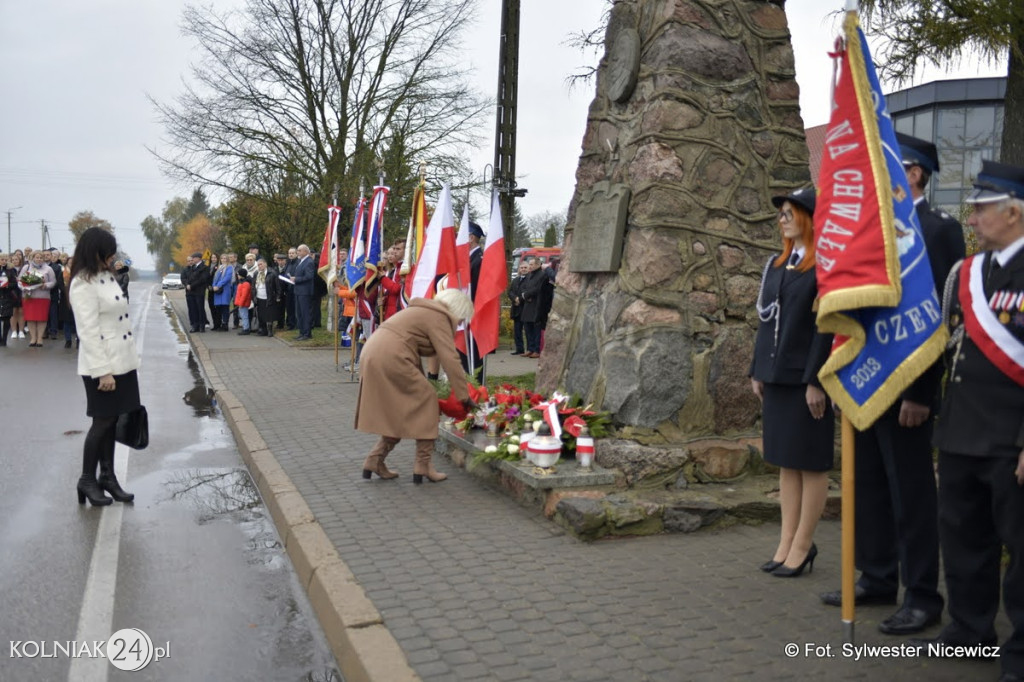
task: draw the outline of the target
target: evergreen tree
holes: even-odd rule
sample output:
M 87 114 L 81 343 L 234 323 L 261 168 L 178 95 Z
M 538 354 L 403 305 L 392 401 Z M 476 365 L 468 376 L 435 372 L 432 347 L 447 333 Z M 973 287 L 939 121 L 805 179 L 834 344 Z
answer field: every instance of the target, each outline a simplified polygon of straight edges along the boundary
M 206 197 L 201 188 L 198 188 L 193 191 L 192 197 L 186 209 L 183 222 L 187 222 L 199 215 L 209 215 L 210 211 L 210 206 Z

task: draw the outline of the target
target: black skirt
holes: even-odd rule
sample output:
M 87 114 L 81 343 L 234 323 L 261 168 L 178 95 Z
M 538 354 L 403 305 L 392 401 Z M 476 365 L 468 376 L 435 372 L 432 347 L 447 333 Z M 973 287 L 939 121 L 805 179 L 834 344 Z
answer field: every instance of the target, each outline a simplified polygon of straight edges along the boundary
M 820 472 L 832 470 L 834 463 L 834 439 L 835 417 L 830 400 L 826 397 L 826 412 L 822 419 L 817 420 L 812 417 L 806 403 L 806 385 L 788 385 L 764 383 L 762 412 L 763 450 L 765 461 L 776 466 L 799 470 Z
M 99 380 L 86 376 L 82 376 L 87 396 L 87 417 L 115 417 L 133 411 L 141 405 L 137 373 L 135 369 L 125 374 L 115 376 L 115 391 L 98 391 Z

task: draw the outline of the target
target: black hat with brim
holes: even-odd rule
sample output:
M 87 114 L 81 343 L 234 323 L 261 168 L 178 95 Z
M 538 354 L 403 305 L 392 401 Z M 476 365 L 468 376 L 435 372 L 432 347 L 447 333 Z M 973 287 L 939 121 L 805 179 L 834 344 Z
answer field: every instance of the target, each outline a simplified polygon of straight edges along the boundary
M 897 132 L 896 137 L 899 144 L 903 165 L 918 165 L 930 174 L 938 172 L 940 168 L 936 146 L 932 142 Z
M 802 208 L 809 214 L 813 216 L 816 204 L 816 191 L 813 186 L 797 190 L 788 195 L 773 197 L 771 201 L 776 208 L 781 208 L 785 202 L 789 202 Z

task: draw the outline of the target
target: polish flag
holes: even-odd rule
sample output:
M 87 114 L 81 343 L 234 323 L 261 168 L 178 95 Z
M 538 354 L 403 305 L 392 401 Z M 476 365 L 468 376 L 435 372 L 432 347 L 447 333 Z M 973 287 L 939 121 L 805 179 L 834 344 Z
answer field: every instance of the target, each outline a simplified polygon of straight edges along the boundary
M 456 286 L 472 298 L 473 294 L 471 290 L 471 275 L 469 255 L 470 250 L 469 235 L 469 225 L 470 221 L 468 203 L 464 207 L 462 219 L 456 240 L 456 248 L 457 266 L 454 275 L 450 274 L 449 279 L 449 286 Z
M 474 303 L 475 311 L 470 327 L 481 358 L 494 351 L 498 344 L 501 298 L 506 290 L 508 279 L 502 219 L 498 193 L 494 190 L 489 226 L 487 233 Z
M 446 183 L 443 187 L 439 200 L 426 231 L 422 254 L 416 266 L 412 288 L 411 297 L 433 298 L 435 291 L 435 281 L 438 276 L 456 273 L 457 261 L 455 239 L 455 227 L 452 206 L 450 185 Z
M 472 299 L 471 282 L 471 274 L 469 258 L 470 245 L 469 240 L 469 210 L 467 201 L 464 207 L 462 219 L 456 241 L 456 249 L 457 267 L 455 273 L 450 273 L 448 277 L 448 287 L 458 287 Z M 470 333 L 463 321 L 456 331 L 455 341 L 457 349 L 465 355 L 470 355 L 469 344 L 471 340 L 467 338 Z

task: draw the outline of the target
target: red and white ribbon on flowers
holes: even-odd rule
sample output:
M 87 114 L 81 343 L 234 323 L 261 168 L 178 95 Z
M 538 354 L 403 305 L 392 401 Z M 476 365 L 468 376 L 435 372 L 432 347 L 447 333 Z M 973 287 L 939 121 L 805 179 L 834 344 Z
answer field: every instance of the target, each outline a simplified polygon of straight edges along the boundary
M 570 397 L 557 392 L 552 394 L 552 399 L 538 404 L 533 408 L 541 411 L 543 420 L 549 425 L 552 435 L 557 438 L 561 438 L 562 430 L 559 417 L 558 406 Z

